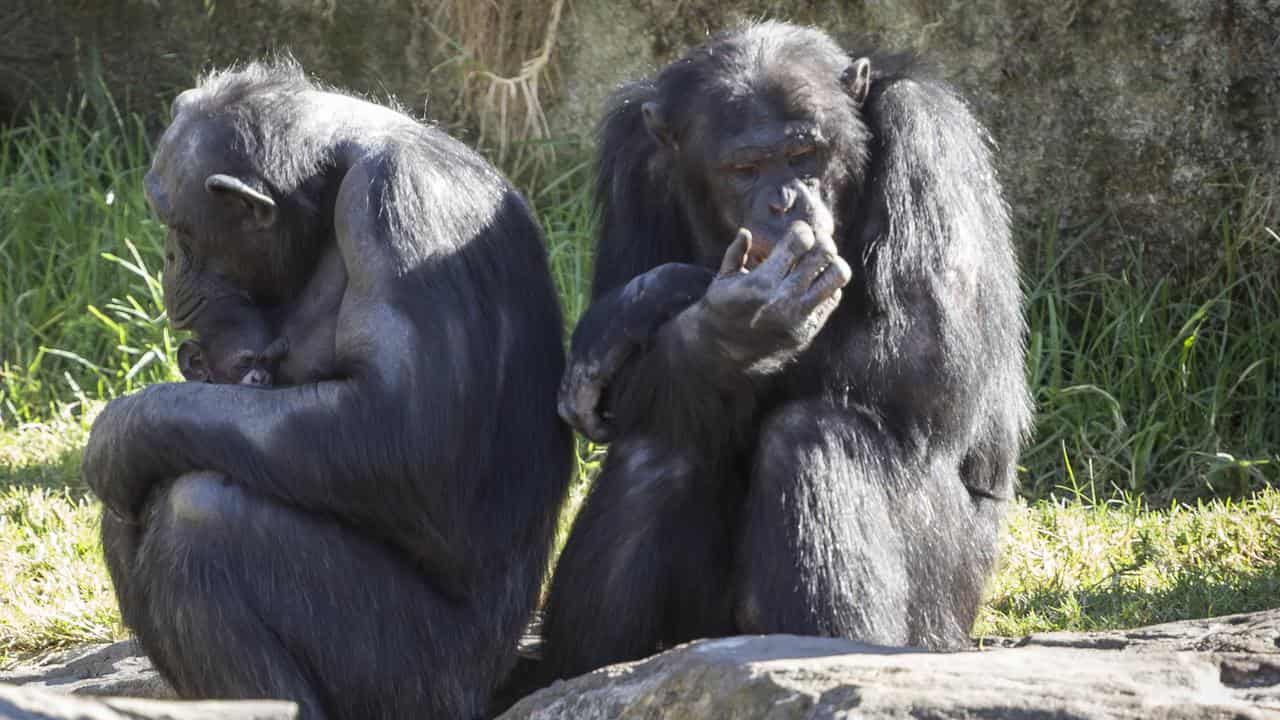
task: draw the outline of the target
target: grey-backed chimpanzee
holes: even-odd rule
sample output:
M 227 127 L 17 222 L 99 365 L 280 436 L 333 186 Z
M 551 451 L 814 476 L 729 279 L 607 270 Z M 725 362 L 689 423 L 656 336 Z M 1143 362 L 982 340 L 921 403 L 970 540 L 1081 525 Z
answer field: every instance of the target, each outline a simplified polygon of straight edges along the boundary
M 561 413 L 591 437 L 613 439 L 604 466 L 575 525 L 554 576 L 545 626 L 548 671 L 562 677 L 700 636 L 778 632 L 840 636 L 881 643 L 952 648 L 965 644 L 993 558 L 1004 504 L 1014 490 L 1014 462 L 1030 414 L 1023 372 L 1024 319 L 1006 209 L 990 158 L 987 135 L 951 88 L 916 74 L 906 59 L 846 53 L 821 31 L 766 22 L 719 35 L 650 78 L 621 88 L 602 124 L 598 192 L 602 223 L 591 304 L 574 336 L 561 398 Z
M 192 329 L 229 291 L 247 299 L 291 345 L 273 389 L 202 383 L 160 384 L 109 403 L 93 426 L 83 464 L 86 480 L 104 502 L 103 548 L 124 619 L 161 672 L 183 697 L 273 697 L 297 700 L 305 718 L 474 718 L 484 713 L 491 691 L 514 661 L 515 644 L 539 593 L 557 513 L 571 472 L 572 434 L 556 415 L 556 390 L 563 367 L 560 316 L 540 231 L 524 201 L 489 163 L 445 134 L 390 109 L 317 87 L 290 61 L 213 74 L 178 98 L 146 179 L 147 198 L 168 229 L 163 285 L 172 325 Z M 318 357 L 308 348 L 328 344 L 331 360 L 325 379 L 313 383 L 290 361 Z M 330 327 L 306 319 L 332 300 L 331 261 L 340 264 L 340 288 Z

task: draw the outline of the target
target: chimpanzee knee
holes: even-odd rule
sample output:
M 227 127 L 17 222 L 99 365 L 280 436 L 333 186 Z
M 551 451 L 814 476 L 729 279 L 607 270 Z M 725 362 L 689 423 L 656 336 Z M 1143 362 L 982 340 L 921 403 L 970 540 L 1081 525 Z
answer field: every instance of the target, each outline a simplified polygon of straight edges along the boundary
M 890 514 L 891 502 L 886 482 L 892 474 L 859 435 L 860 415 L 820 401 L 802 401 L 781 407 L 762 422 L 750 483 L 739 550 L 740 569 L 735 596 L 735 619 L 741 632 L 764 633 L 781 632 L 840 636 L 882 643 L 904 643 L 907 639 L 908 576 L 901 533 Z

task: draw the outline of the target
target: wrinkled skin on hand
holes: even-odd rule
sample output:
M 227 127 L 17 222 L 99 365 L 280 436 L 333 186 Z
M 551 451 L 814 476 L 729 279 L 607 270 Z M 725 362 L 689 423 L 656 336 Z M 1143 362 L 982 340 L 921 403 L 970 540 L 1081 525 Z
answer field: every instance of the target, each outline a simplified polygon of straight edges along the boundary
M 752 235 L 743 229 L 727 250 L 718 276 L 694 311 L 682 316 L 681 321 L 693 337 L 709 337 L 714 339 L 718 355 L 747 372 L 763 363 L 782 363 L 807 347 L 822 328 L 840 301 L 842 289 L 852 277 L 850 266 L 839 256 L 829 234 L 817 237 L 808 223 L 796 222 L 788 229 L 781 242 L 756 268 L 747 271 Z

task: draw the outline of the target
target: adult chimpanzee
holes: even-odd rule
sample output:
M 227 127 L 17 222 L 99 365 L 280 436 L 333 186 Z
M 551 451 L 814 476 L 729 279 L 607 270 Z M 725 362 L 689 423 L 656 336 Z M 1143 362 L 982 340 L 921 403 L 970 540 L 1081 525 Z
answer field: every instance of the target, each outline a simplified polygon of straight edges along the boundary
M 172 123 L 159 143 L 145 190 L 168 231 L 163 281 L 174 327 L 198 327 L 202 313 L 234 292 L 268 315 L 276 336 L 309 326 L 296 320 L 331 302 L 324 264 L 336 258 L 343 268 L 335 326 L 297 330 L 278 381 L 287 385 L 304 380 L 287 362 L 328 332 L 333 374 L 323 381 L 268 389 L 201 383 L 161 384 L 109 404 L 94 425 L 83 463 L 87 481 L 104 501 L 103 546 L 123 616 L 162 673 L 184 697 L 275 697 L 296 700 L 307 718 L 470 718 L 483 714 L 489 694 L 513 661 L 516 641 L 539 593 L 554 522 L 571 469 L 571 434 L 556 415 L 555 395 L 563 365 L 559 316 L 540 233 L 525 203 L 488 163 L 443 133 L 387 108 L 315 87 L 291 61 L 214 74 L 175 101 Z
M 570 675 L 698 636 L 771 632 L 831 635 L 882 643 L 953 649 L 966 641 L 992 561 L 1002 510 L 1014 487 L 1014 462 L 1029 413 L 1023 373 L 1024 320 L 1007 216 L 982 129 L 952 89 L 915 75 L 904 59 L 848 55 L 821 31 L 768 22 L 718 36 L 650 78 L 619 90 L 602 125 L 598 195 L 603 224 L 591 305 L 576 333 L 561 398 L 561 414 L 591 436 L 614 441 L 556 570 L 545 626 L 549 672 Z

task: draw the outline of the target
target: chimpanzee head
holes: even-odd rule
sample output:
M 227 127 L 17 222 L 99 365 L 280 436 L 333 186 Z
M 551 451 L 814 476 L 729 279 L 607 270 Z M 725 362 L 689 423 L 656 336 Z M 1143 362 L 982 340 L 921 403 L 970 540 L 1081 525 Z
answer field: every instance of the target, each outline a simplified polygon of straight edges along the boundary
M 193 339 L 184 340 L 178 347 L 177 358 L 181 374 L 189 381 L 222 384 L 237 384 L 268 387 L 277 382 L 277 368 L 288 351 L 288 342 L 283 336 L 265 345 L 224 342 L 213 344 Z
M 765 24 L 713 41 L 669 67 L 657 78 L 652 98 L 642 104 L 643 119 L 682 192 L 682 201 L 704 256 L 717 259 L 741 227 L 752 232 L 751 262 L 762 261 L 792 222 L 808 222 L 818 234 L 835 232 L 836 207 L 849 189 L 859 190 L 868 153 L 869 133 L 860 115 L 871 84 L 871 63 L 867 58 L 851 59 L 825 35 L 808 29 Z
M 268 313 L 235 295 L 206 301 L 195 315 L 192 327 L 195 337 L 180 344 L 177 354 L 179 368 L 186 380 L 223 384 L 272 385 L 280 362 L 288 352 L 288 340 L 275 332 Z
M 173 103 L 171 123 L 158 143 L 144 186 L 152 208 L 169 230 L 165 244 L 164 291 L 171 324 L 178 329 L 189 328 L 206 305 L 232 295 L 256 304 L 271 305 L 293 296 L 310 270 L 319 220 L 315 202 L 305 191 L 303 179 L 315 169 L 306 167 L 305 152 L 296 153 L 303 159 L 276 156 L 290 133 L 295 132 L 293 118 L 278 118 L 279 97 L 311 88 L 295 65 L 275 69 L 276 76 L 261 78 L 252 65 L 248 71 L 210 76 L 197 88 L 182 93 Z

